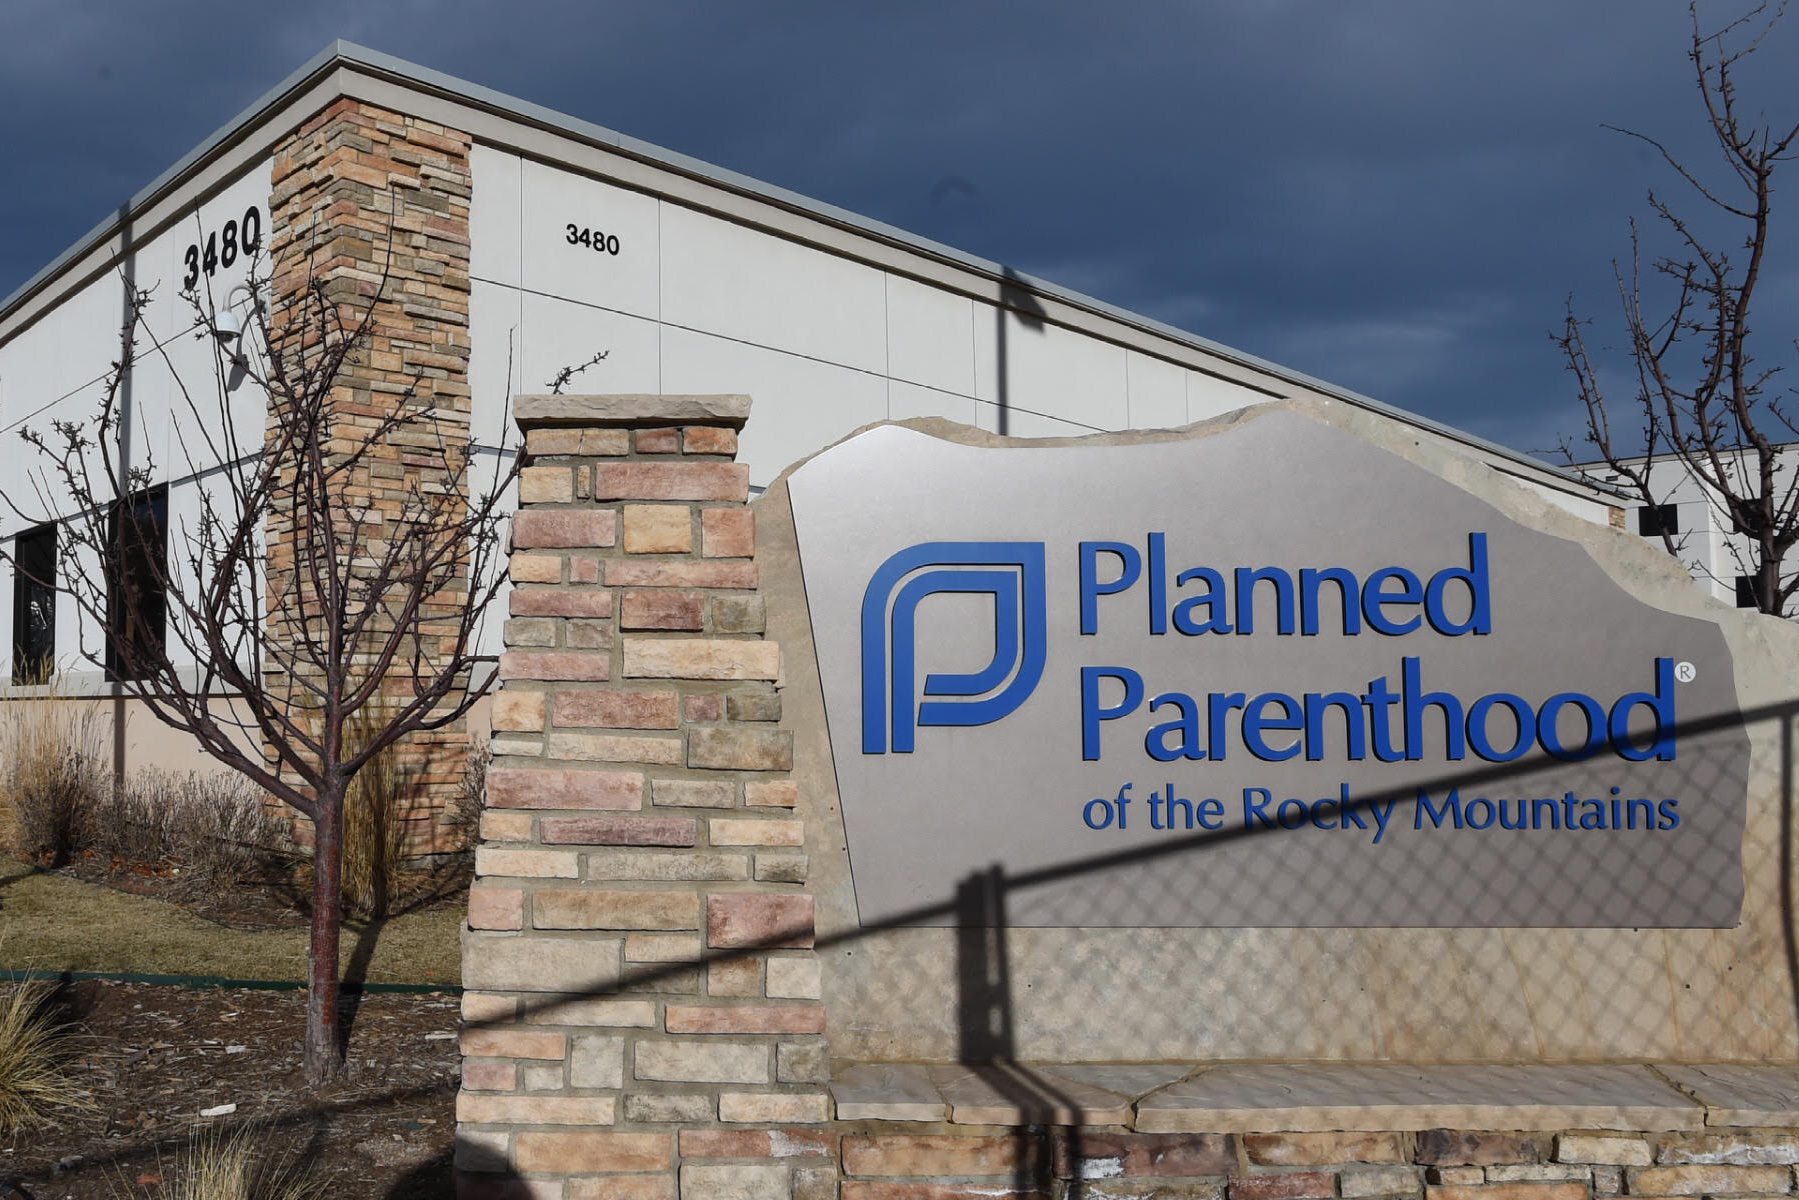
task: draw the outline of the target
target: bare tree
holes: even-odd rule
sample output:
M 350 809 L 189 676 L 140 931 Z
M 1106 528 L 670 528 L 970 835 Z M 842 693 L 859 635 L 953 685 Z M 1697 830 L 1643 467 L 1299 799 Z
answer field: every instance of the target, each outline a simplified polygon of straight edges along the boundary
M 1756 354 L 1757 297 L 1769 268 L 1775 175 L 1791 159 L 1799 127 L 1772 126 L 1746 106 L 1737 91 L 1737 73 L 1785 12 L 1763 4 L 1712 33 L 1702 31 L 1696 5 L 1690 9 L 1693 29 L 1689 53 L 1710 136 L 1725 166 L 1710 180 L 1675 156 L 1663 142 L 1633 130 L 1616 130 L 1650 145 L 1696 196 L 1696 214 L 1683 213 L 1652 190 L 1647 202 L 1673 247 L 1650 258 L 1645 276 L 1642 233 L 1632 220 L 1629 264 L 1613 263 L 1628 343 L 1632 395 L 1615 427 L 1611 401 L 1571 299 L 1561 329 L 1552 334 L 1576 383 L 1586 416 L 1585 437 L 1634 498 L 1646 505 L 1662 505 L 1685 477 L 1696 480 L 1723 524 L 1747 542 L 1747 552 L 1730 543 L 1742 574 L 1754 579 L 1756 605 L 1764 612 L 1781 615 L 1799 586 L 1799 576 L 1788 578 L 1785 562 L 1799 538 L 1799 472 L 1781 470 L 1782 439 L 1799 433 L 1783 403 L 1788 389 L 1774 387 L 1782 367 Z M 1673 530 L 1663 528 L 1667 551 L 1680 558 L 1684 546 Z
M 123 694 L 310 820 L 314 829 L 305 1059 L 309 1078 L 322 1084 L 342 1073 L 338 1006 L 344 811 L 351 780 L 380 753 L 411 735 L 444 728 L 463 717 L 492 683 L 475 636 L 502 581 L 501 503 L 518 467 L 497 465 L 490 483 L 472 487 L 469 440 L 446 440 L 420 372 L 397 391 L 356 392 L 354 375 L 377 338 L 388 281 L 386 267 L 375 284 L 313 276 L 271 314 L 260 260 L 250 268 L 248 314 L 228 317 L 207 295 L 185 294 L 198 333 L 215 352 L 213 386 L 189 388 L 163 345 L 139 352 L 150 295 L 129 279 L 119 353 L 92 419 L 63 421 L 24 435 L 40 456 L 34 507 L 62 521 L 56 588 L 80 610 L 83 659 L 105 669 Z M 178 397 L 172 433 L 199 511 L 169 518 L 142 501 L 157 476 L 156 464 L 133 465 L 121 455 L 122 393 L 133 373 L 161 363 L 174 377 Z M 0 482 L 0 494 L 20 517 L 24 509 Z

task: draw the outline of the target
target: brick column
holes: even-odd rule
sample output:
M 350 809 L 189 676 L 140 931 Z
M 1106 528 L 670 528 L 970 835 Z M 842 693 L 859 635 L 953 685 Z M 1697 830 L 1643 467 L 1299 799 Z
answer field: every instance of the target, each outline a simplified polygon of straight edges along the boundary
M 750 401 L 738 396 L 519 397 L 526 458 L 512 533 L 511 611 L 494 714 L 493 760 L 464 946 L 464 1076 L 458 1106 L 461 1194 L 559 1200 L 767 1200 L 835 1196 L 824 1021 L 801 821 L 795 819 L 791 734 L 780 728 L 780 648 L 765 640 L 746 467 L 732 461 Z
M 346 440 L 363 441 L 408 390 L 428 409 L 428 417 L 390 435 L 341 486 L 343 507 L 363 515 L 370 543 L 404 534 L 408 495 L 456 486 L 470 448 L 469 303 L 470 134 L 343 97 L 309 118 L 277 148 L 272 177 L 270 259 L 273 329 L 278 339 L 305 307 L 315 281 L 352 322 L 373 304 L 375 322 L 366 350 L 344 366 L 330 397 L 332 415 Z M 395 750 L 407 781 L 406 848 L 415 855 L 460 849 L 443 819 L 447 803 L 461 790 L 468 767 L 469 736 L 460 722 L 454 728 L 414 734 Z M 293 515 L 277 511 L 268 524 L 269 617 L 273 638 L 290 637 L 297 615 Z M 465 581 L 438 596 L 425 615 L 428 638 L 467 602 Z M 272 691 L 284 687 L 279 660 L 267 663 Z M 395 697 L 408 695 L 408 681 L 393 679 Z M 298 837 L 309 845 L 310 825 L 302 821 Z

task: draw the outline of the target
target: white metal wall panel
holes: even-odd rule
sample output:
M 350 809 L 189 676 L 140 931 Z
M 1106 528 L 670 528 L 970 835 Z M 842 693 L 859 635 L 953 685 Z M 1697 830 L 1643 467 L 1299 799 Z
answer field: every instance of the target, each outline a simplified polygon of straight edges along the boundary
M 890 419 L 899 420 L 921 417 L 943 417 L 972 425 L 977 423 L 977 409 L 980 403 L 969 397 L 895 379 L 888 382 L 888 415 Z
M 1102 430 L 1124 429 L 1129 425 L 1124 349 L 1045 322 L 1029 321 L 1008 310 L 1002 330 L 992 306 L 976 305 L 975 324 L 977 399 L 1013 410 Z
M 265 300 L 271 225 L 268 203 L 272 163 L 266 162 L 234 182 L 145 245 L 137 254 L 138 286 L 154 288 L 144 324 L 161 348 L 140 337 L 138 367 L 132 375 L 133 457 L 135 466 L 148 466 L 153 456 L 155 479 L 177 478 L 212 468 L 230 448 L 221 441 L 226 428 L 220 412 L 228 410 L 239 450 L 256 450 L 262 443 L 266 397 L 233 363 L 239 352 L 261 365 L 265 351 L 255 333 L 257 304 L 248 287 L 253 270 L 264 277 Z M 212 335 L 215 324 L 240 330 L 237 341 L 224 344 Z M 198 435 L 197 425 L 215 435 L 211 445 L 203 436 L 178 437 L 178 431 Z M 254 230 L 255 256 L 246 251 L 245 229 Z M 199 301 L 199 309 L 181 295 L 190 285 Z
M 47 319 L 34 325 L 0 348 L 0 436 L 11 449 L 10 461 L 24 462 L 24 446 L 15 440 L 22 425 L 37 423 L 33 415 L 57 396 L 53 377 L 56 356 L 53 329 Z M 0 528 L 10 527 L 11 516 L 0 512 Z
M 670 324 L 863 370 L 886 372 L 885 287 L 883 272 L 672 204 L 662 205 L 662 319 Z
M 524 392 L 544 392 L 562 368 L 579 366 L 603 350 L 608 357 L 583 371 L 566 389 L 575 392 L 654 393 L 659 391 L 658 325 L 651 320 L 527 292 L 523 299 L 523 333 L 519 383 Z
M 1268 399 L 1265 395 L 1233 384 L 1223 379 L 1197 371 L 1189 370 L 1185 372 L 1187 423 L 1194 423 L 1239 410 L 1251 404 Z
M 523 286 L 527 291 L 573 300 L 651 319 L 658 317 L 658 199 L 528 160 L 523 166 L 520 254 Z
M 471 341 L 469 371 L 472 435 L 478 444 L 495 444 L 516 441 L 516 430 L 506 413 L 507 399 L 521 390 L 521 358 L 523 350 L 523 295 L 519 290 L 476 279 L 471 282 L 470 313 Z M 474 211 L 480 211 L 480 202 L 475 203 Z
M 1127 355 L 1128 428 L 1171 428 L 1187 424 L 1186 410 L 1185 369 L 1175 364 L 1131 350 Z
M 101 380 L 118 354 L 122 312 L 122 287 L 115 276 L 101 275 L 43 319 L 50 332 L 49 352 L 54 356 L 49 366 L 44 402 L 49 402 L 90 386 Z
M 470 271 L 472 278 L 513 287 L 522 287 L 522 164 L 519 156 L 475 144 L 469 157 L 473 192 L 470 207 Z
M 880 376 L 687 330 L 663 329 L 663 388 L 668 393 L 746 392 L 757 400 L 752 419 L 742 433 L 741 460 L 749 464 L 752 484 L 765 487 L 781 470 L 863 425 L 884 419 L 887 414 L 886 380 Z
M 1086 436 L 1095 432 L 1095 428 L 1058 419 L 1027 410 L 1009 407 L 1002 412 L 1000 406 L 977 401 L 975 422 L 979 428 L 993 432 L 1004 432 L 1007 436 L 1033 438 Z
M 971 398 L 975 389 L 973 301 L 903 277 L 888 275 L 886 285 L 887 373 L 891 378 Z

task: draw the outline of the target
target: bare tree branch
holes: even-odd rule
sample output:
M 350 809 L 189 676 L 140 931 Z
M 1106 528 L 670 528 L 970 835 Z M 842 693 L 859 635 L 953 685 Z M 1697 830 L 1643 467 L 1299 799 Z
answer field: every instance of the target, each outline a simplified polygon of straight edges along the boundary
M 1714 147 L 1728 168 L 1722 183 L 1712 183 L 1673 154 L 1662 141 L 1636 131 L 1608 126 L 1650 146 L 1699 198 L 1708 221 L 1724 219 L 1741 229 L 1740 259 L 1710 240 L 1701 223 L 1651 192 L 1647 204 L 1678 249 L 1652 258 L 1646 278 L 1641 259 L 1642 237 L 1632 221 L 1630 269 L 1614 268 L 1641 424 L 1634 442 L 1615 431 L 1600 375 L 1571 302 L 1560 329 L 1550 334 L 1574 380 L 1587 424 L 1584 439 L 1642 505 L 1666 505 L 1682 483 L 1691 478 L 1722 524 L 1749 544 L 1743 573 L 1752 579 L 1761 610 L 1782 615 L 1799 582 L 1788 578 L 1784 560 L 1799 538 L 1799 478 L 1780 472 L 1784 447 L 1771 431 L 1799 432 L 1771 390 L 1783 368 L 1758 364 L 1753 333 L 1770 244 L 1775 172 L 1791 156 L 1799 128 L 1757 125 L 1745 116 L 1734 73 L 1757 50 L 1786 11 L 1760 4 L 1711 33 L 1703 31 L 1694 5 L 1689 55 Z M 1671 554 L 1683 556 L 1685 539 L 1664 528 L 1661 541 Z

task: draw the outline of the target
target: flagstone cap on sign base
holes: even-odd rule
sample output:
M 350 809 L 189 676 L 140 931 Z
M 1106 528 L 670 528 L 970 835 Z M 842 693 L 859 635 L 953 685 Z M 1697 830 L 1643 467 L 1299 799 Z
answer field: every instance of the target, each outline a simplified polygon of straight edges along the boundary
M 1751 1064 L 1673 1065 L 1662 1070 L 1676 1086 L 1698 1098 L 1706 1107 L 1707 1126 L 1763 1127 L 1799 1124 L 1799 1067 Z
M 1279 1065 L 1232 1066 L 1209 1069 L 1142 1100 L 1137 1107 L 1137 1129 L 1156 1132 L 1209 1131 L 1416 1130 L 1434 1128 L 1544 1130 L 1572 1128 L 1650 1130 L 1695 1130 L 1704 1125 L 1704 1108 L 1650 1068 L 1636 1065 L 1425 1066 Z
M 1799 1124 L 1799 1065 L 1536 1064 L 1496 1065 L 1226 1064 L 1171 1062 L 1110 1064 L 844 1064 L 830 1085 L 839 1120 L 942 1121 L 960 1125 L 1116 1125 L 1147 1133 L 1195 1133 L 1417 1131 L 1433 1129 L 1697 1131 L 1709 1127 L 1769 1127 Z
M 741 394 L 612 394 L 608 395 L 530 394 L 513 397 L 514 418 L 521 429 L 579 426 L 720 425 L 741 430 L 750 415 L 751 397 Z

